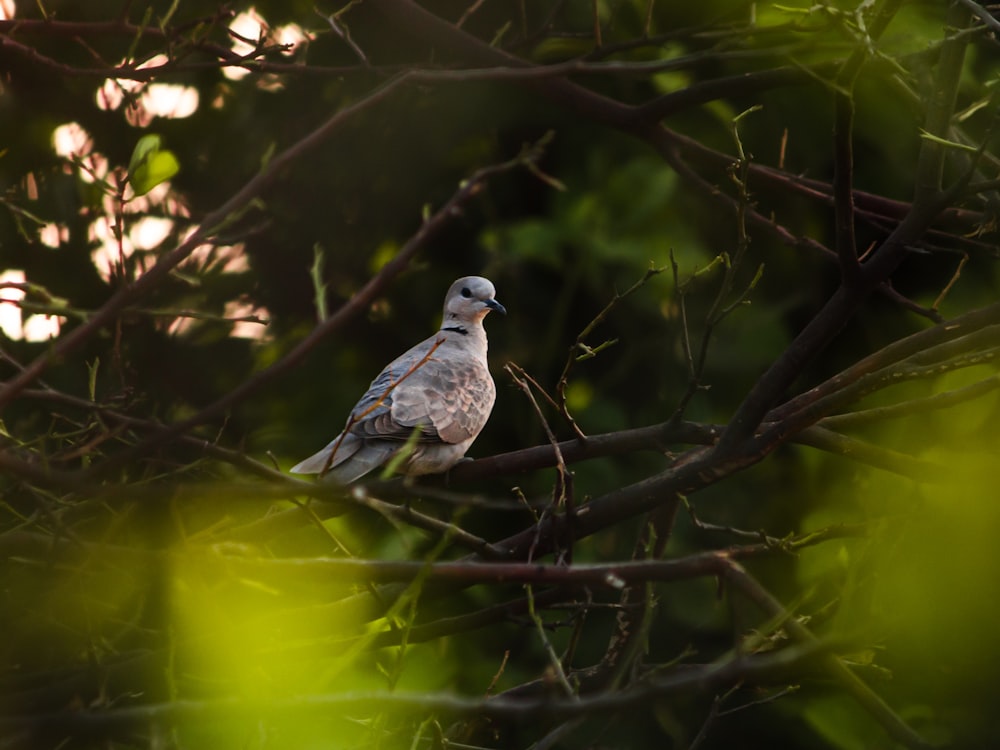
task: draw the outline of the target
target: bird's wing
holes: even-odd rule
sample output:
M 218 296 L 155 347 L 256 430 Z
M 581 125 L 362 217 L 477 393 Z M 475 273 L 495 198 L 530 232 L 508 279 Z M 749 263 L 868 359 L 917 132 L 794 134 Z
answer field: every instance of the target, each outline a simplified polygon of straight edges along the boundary
M 485 424 L 495 400 L 495 387 L 486 365 L 460 334 L 442 332 L 414 347 L 385 368 L 375 380 L 352 412 L 353 425 L 348 428 L 357 437 L 406 441 L 419 427 L 418 442 L 455 444 L 476 437 Z M 437 341 L 443 342 L 431 352 Z

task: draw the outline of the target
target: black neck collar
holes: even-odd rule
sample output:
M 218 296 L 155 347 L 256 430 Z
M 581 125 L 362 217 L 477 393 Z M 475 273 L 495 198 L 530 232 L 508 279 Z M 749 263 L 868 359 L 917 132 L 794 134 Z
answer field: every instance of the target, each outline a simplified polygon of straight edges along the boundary
M 442 330 L 445 331 L 456 332 L 462 335 L 468 335 L 468 330 L 461 326 L 456 325 L 456 326 L 443 327 Z

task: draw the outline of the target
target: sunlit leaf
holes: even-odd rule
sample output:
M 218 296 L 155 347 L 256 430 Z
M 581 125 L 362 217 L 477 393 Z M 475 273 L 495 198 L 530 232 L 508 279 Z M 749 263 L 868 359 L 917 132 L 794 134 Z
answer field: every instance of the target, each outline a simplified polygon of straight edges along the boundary
M 159 135 L 151 134 L 140 139 L 135 148 L 129 166 L 129 180 L 134 192 L 138 196 L 146 194 L 158 185 L 170 179 L 179 171 L 180 165 L 174 154 L 168 150 L 161 149 Z

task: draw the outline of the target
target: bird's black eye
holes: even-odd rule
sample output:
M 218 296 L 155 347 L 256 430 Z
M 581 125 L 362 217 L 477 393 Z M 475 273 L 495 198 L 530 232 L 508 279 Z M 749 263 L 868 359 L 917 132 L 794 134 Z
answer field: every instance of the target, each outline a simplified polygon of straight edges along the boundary
M 462 287 L 461 292 L 462 297 L 467 298 L 471 298 L 472 294 L 471 290 L 467 287 Z

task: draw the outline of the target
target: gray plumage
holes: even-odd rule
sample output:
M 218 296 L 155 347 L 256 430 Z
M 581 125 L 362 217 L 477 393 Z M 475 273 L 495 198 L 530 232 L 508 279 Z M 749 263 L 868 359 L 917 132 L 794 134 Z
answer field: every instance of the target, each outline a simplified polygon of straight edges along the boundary
M 292 467 L 292 473 L 319 474 L 345 485 L 388 463 L 417 432 L 411 452 L 397 469 L 408 476 L 445 472 L 461 459 L 485 425 L 495 401 L 495 385 L 487 366 L 487 339 L 482 319 L 492 310 L 505 314 L 505 307 L 496 301 L 494 284 L 482 277 L 468 276 L 453 282 L 445 298 L 441 330 L 385 366 L 353 409 L 343 432 L 317 453 Z

